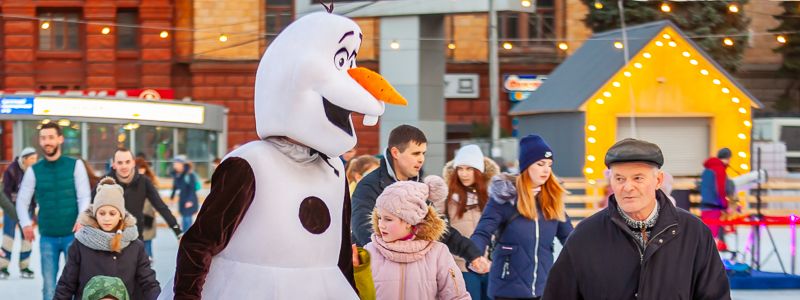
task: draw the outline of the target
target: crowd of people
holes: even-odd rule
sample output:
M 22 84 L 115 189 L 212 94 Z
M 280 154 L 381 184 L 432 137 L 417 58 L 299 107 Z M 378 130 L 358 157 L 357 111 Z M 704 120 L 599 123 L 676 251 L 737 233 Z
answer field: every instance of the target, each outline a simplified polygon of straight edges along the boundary
M 718 228 L 708 229 L 700 220 L 675 206 L 661 189 L 664 181 L 663 157 L 657 145 L 627 138 L 613 146 L 606 155 L 611 191 L 607 207 L 574 228 L 564 206 L 565 190 L 553 172 L 556 154 L 542 137 L 533 134 L 520 139 L 518 174 L 501 173 L 499 166 L 475 145 L 463 145 L 439 175 L 422 175 L 427 147 L 426 135 L 416 127 L 402 124 L 391 132 L 383 156 L 343 156 L 352 204 L 351 229 L 356 284 L 361 299 L 543 299 L 636 298 L 655 299 L 665 295 L 695 299 L 728 299 L 728 282 L 715 244 Z M 6 278 L 17 227 L 23 235 L 19 266 L 23 279 L 37 276 L 29 266 L 35 224 L 38 228 L 43 282 L 43 299 L 77 299 L 90 294 L 135 299 L 156 299 L 161 289 L 151 265 L 156 212 L 180 240 L 200 206 L 196 192 L 203 184 L 184 155 L 173 158 L 173 183 L 170 201 L 179 203 L 180 224 L 159 194 L 157 178 L 144 159 L 136 159 L 128 149 L 117 149 L 112 159 L 112 170 L 95 183 L 82 160 L 61 155 L 62 133 L 57 124 L 47 122 L 39 131 L 39 143 L 44 159 L 38 160 L 37 150 L 26 147 L 3 174 L 4 239 L 0 265 L 0 278 Z M 719 168 L 731 154 L 722 150 L 718 158 L 707 160 L 703 181 L 714 188 L 703 188 L 703 215 L 727 208 Z M 56 278 L 61 253 L 67 259 L 60 278 Z M 556 239 L 565 247 L 556 259 L 553 246 Z
M 3 242 L 0 257 L 0 280 L 10 277 L 9 267 L 17 228 L 23 234 L 19 256 L 20 277 L 28 279 L 36 278 L 35 272 L 29 268 L 33 240 L 38 238 L 40 247 L 42 288 L 43 299 L 108 299 L 104 296 L 122 299 L 154 299 L 160 294 L 160 286 L 151 267 L 156 212 L 162 217 L 178 239 L 190 225 L 199 205 L 196 193 L 202 184 L 184 155 L 173 158 L 172 175 L 173 179 L 172 202 L 178 201 L 181 208 L 182 227 L 177 221 L 170 209 L 158 193 L 156 176 L 145 160 L 135 157 L 129 149 L 121 148 L 116 150 L 111 160 L 111 171 L 100 177 L 84 160 L 62 155 L 63 133 L 58 124 L 47 123 L 40 126 L 38 139 L 43 159 L 39 160 L 35 148 L 25 148 L 3 174 L 3 192 L 0 196 L 3 204 Z M 58 279 L 62 253 L 65 259 L 65 265 Z M 38 227 L 38 237 L 33 230 Z

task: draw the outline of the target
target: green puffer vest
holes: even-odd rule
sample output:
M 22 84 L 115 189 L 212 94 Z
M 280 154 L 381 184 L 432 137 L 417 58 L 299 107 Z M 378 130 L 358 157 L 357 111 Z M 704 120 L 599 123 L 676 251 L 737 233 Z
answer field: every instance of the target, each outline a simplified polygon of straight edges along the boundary
M 32 166 L 36 177 L 35 196 L 39 206 L 39 230 L 41 235 L 55 237 L 67 236 L 73 234 L 72 230 L 78 216 L 78 205 L 74 174 L 77 159 L 61 156 L 58 160 L 51 162 L 46 160 L 42 160 Z

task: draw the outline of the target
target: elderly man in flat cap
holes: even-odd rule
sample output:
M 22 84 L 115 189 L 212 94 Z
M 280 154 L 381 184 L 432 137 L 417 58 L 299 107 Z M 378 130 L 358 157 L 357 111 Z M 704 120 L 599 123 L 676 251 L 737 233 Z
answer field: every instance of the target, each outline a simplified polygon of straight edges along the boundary
M 663 174 L 660 169 L 664 162 L 660 148 L 656 144 L 634 139 L 625 139 L 612 146 L 606 154 L 605 165 L 611 169 L 611 187 L 614 193 L 609 199 L 607 208 L 582 221 L 572 233 L 550 272 L 543 299 L 730 299 L 730 288 L 722 262 L 709 229 L 696 217 L 684 210 L 675 207 L 659 188 L 663 181 Z

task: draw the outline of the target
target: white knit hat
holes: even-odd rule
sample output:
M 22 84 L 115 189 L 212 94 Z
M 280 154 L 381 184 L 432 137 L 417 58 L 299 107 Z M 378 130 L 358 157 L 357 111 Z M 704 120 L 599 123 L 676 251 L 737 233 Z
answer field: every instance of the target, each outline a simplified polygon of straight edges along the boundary
M 474 144 L 470 144 L 462 147 L 457 152 L 455 158 L 453 162 L 453 167 L 456 168 L 460 166 L 468 166 L 476 169 L 482 173 L 484 172 L 484 158 L 483 154 L 481 150 L 478 146 Z
M 125 208 L 124 189 L 116 183 L 114 179 L 110 177 L 106 177 L 101 179 L 97 187 L 97 192 L 92 205 L 92 214 L 96 215 L 98 209 L 103 206 L 111 206 L 117 209 L 123 216 L 126 212 Z

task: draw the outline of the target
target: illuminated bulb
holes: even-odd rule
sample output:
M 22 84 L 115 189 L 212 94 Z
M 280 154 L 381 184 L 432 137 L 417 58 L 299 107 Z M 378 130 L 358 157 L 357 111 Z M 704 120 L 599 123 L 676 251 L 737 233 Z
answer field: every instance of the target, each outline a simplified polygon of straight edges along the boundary
M 394 40 L 390 42 L 389 47 L 392 49 L 396 50 L 400 48 L 400 45 L 398 41 Z
M 569 48 L 569 47 L 565 42 L 564 44 L 563 42 L 558 44 L 558 48 L 564 51 L 568 50 Z
M 739 135 L 738 133 L 738 138 L 744 140 L 747 138 L 745 134 L 744 133 L 740 133 Z
M 752 123 L 750 121 L 746 120 L 743 122 L 746 127 L 751 127 L 752 125 Z
M 456 49 L 456 44 L 454 43 L 449 43 L 447 47 L 449 48 L 447 49 L 454 50 Z
M 595 0 L 594 5 L 595 9 L 599 9 L 598 10 L 603 8 L 604 6 L 599 0 Z
M 663 3 L 662 3 L 660 7 L 661 11 L 667 13 L 671 12 L 671 8 L 669 4 L 665 2 Z
M 643 67 L 642 64 L 637 62 L 638 63 L 634 63 L 634 67 L 640 69 Z
M 42 29 L 46 30 L 50 28 L 50 22 L 46 21 L 42 23 L 41 26 Z
M 513 49 L 513 45 L 509 42 L 504 42 L 502 46 L 504 49 L 509 50 Z
M 694 65 L 698 65 L 698 61 L 694 59 L 692 59 L 688 62 L 690 62 L 690 64 Z
M 168 31 L 161 31 L 159 35 L 162 38 L 167 38 L 169 35 Z
M 591 155 L 588 155 L 587 158 L 588 161 L 593 162 L 596 160 L 595 156 Z
M 618 41 L 616 42 L 614 42 L 614 47 L 618 49 L 623 49 L 624 47 L 623 43 Z
M 103 27 L 101 31 L 102 34 L 106 35 L 110 33 L 111 29 L 108 27 Z
M 227 35 L 225 34 L 220 34 L 219 39 L 220 42 L 226 42 L 228 39 Z
M 603 95 L 607 98 L 611 97 L 612 95 L 610 92 L 606 91 L 602 93 L 604 94 Z
M 740 165 L 741 169 L 746 170 L 750 169 L 748 168 L 750 167 L 746 164 L 742 164 Z
M 687 51 L 686 51 L 682 52 L 682 54 L 683 56 L 688 58 L 689 57 L 691 56 L 689 52 Z
M 722 82 L 718 79 L 714 79 L 712 80 L 713 84 L 718 85 L 722 84 L 720 83 Z
M 776 38 L 777 42 L 783 44 L 785 44 L 787 41 L 786 37 L 783 35 L 778 35 Z
M 613 86 L 618 88 L 622 85 L 618 82 L 616 81 L 612 83 Z
M 593 144 L 596 143 L 596 139 L 593 137 L 589 137 L 587 140 L 588 142 Z
M 738 151 L 738 156 L 742 158 L 746 158 L 747 156 L 747 154 L 745 152 L 741 151 L 739 153 Z
M 590 131 L 596 131 L 597 129 L 598 128 L 594 125 L 590 125 L 586 128 Z
M 665 33 L 666 34 L 664 34 L 661 36 L 665 39 L 671 39 L 671 36 L 670 35 Z
M 731 4 L 729 4 L 728 7 L 729 12 L 733 13 L 737 13 L 739 12 L 739 8 L 737 4 L 733 3 Z
M 701 74 L 706 76 L 710 74 L 709 73 L 707 70 L 703 69 L 700 71 Z
M 632 73 L 628 71 L 626 71 L 622 74 L 626 77 L 631 77 L 632 75 Z
M 601 105 L 604 104 L 604 100 L 603 99 L 599 99 L 599 98 L 595 100 L 596 103 Z
M 591 185 L 595 185 L 597 183 L 596 180 L 591 179 L 587 181 L 589 182 L 588 183 Z
M 664 45 L 662 41 L 657 41 L 656 40 L 655 45 L 660 47 Z
M 652 56 L 649 52 L 645 52 L 644 54 L 643 52 L 643 57 L 647 58 L 649 58 L 647 59 L 652 58 Z
M 676 47 L 677 45 L 677 43 L 673 41 L 671 41 L 667 44 L 671 47 Z
M 734 44 L 733 40 L 729 38 L 724 38 L 723 40 L 723 44 L 726 46 L 733 46 Z
M 740 99 L 736 97 L 735 97 L 731 98 L 731 100 L 732 102 L 737 104 L 740 103 Z
M 727 88 L 722 88 L 721 91 L 725 94 L 731 93 L 729 92 L 731 91 Z
M 747 112 L 747 110 L 746 109 L 742 107 L 743 108 L 739 108 L 739 112 L 743 114 L 746 114 Z
M 526 7 L 531 7 L 532 4 L 531 1 L 527 0 L 523 0 L 519 3 L 521 3 L 521 6 L 528 8 Z
M 591 168 L 586 168 L 585 171 L 587 174 L 593 174 L 594 172 L 595 171 Z

